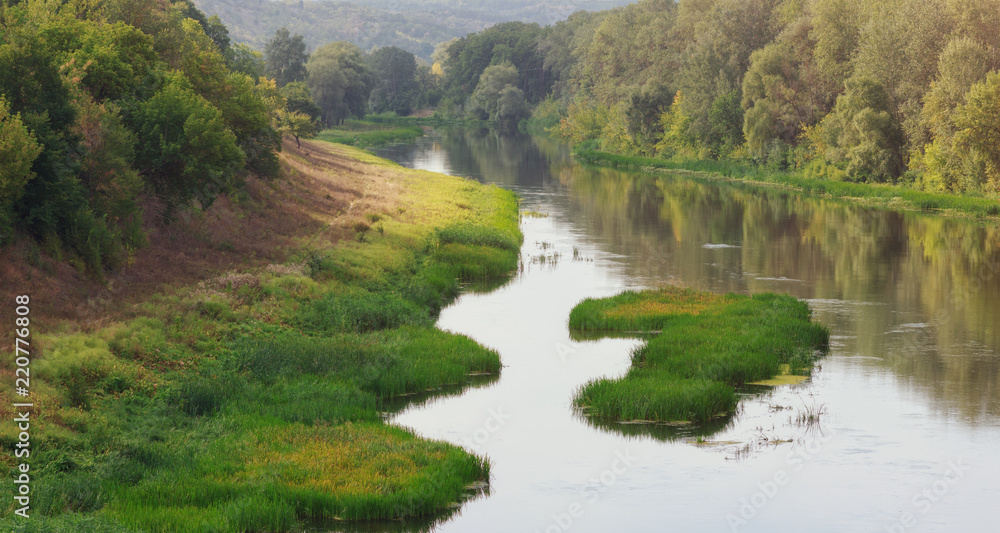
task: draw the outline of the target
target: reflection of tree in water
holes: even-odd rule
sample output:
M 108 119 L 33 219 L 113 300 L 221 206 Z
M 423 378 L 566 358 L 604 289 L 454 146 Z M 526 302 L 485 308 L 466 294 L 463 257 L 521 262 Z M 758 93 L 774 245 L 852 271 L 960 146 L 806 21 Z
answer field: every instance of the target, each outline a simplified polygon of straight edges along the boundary
M 1000 300 L 1000 228 L 963 220 L 878 209 L 799 195 L 793 192 L 712 181 L 697 177 L 620 171 L 572 164 L 565 146 L 550 139 L 501 135 L 485 130 L 455 129 L 442 130 L 439 141 L 454 172 L 513 188 L 532 187 L 569 189 L 564 215 L 610 252 L 619 253 L 629 276 L 650 285 L 680 279 L 685 285 L 720 292 L 785 291 L 801 298 L 841 302 L 836 310 L 821 302 L 814 303 L 816 316 L 842 337 L 845 351 L 878 357 L 877 364 L 890 366 L 899 377 L 929 392 L 937 409 L 957 410 L 970 419 L 1000 414 L 1000 316 L 994 303 Z M 733 248 L 704 247 L 705 243 L 726 244 Z M 780 283 L 757 278 L 785 278 Z
M 831 327 L 835 335 L 847 336 L 848 350 L 877 357 L 905 380 L 921 385 L 945 409 L 957 409 L 972 420 L 983 414 L 1000 414 L 1000 318 L 992 302 L 1000 301 L 1000 229 L 954 219 L 877 209 L 801 196 L 791 192 L 720 183 L 689 177 L 625 172 L 579 166 L 563 166 L 556 175 L 573 191 L 573 205 L 588 230 L 628 259 L 631 274 L 652 284 L 678 278 L 688 285 L 718 292 L 787 291 L 800 298 L 867 303 L 834 313 L 818 309 L 817 316 Z M 737 245 L 733 248 L 705 247 L 706 243 Z
M 550 180 L 550 164 L 554 158 L 565 160 L 569 156 L 563 145 L 561 153 L 543 152 L 535 141 L 529 136 L 518 134 L 502 134 L 494 130 L 486 129 L 469 129 L 453 128 L 443 130 L 441 139 L 446 150 L 451 167 L 457 170 L 459 174 L 467 175 L 508 188 L 527 187 L 540 187 Z

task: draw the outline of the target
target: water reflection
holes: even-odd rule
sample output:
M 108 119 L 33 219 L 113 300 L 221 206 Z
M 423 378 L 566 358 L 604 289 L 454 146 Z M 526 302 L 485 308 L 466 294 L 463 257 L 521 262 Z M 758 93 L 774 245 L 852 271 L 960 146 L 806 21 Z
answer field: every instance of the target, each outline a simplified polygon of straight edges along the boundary
M 814 302 L 815 315 L 845 340 L 845 351 L 874 357 L 868 363 L 889 367 L 906 381 L 926 391 L 941 412 L 954 412 L 971 421 L 1000 414 L 1000 312 L 994 302 L 1000 301 L 1000 229 L 993 224 L 880 209 L 798 195 L 793 192 L 711 181 L 690 176 L 628 172 L 572 164 L 566 147 L 552 140 L 522 136 L 502 136 L 488 130 L 447 129 L 433 134 L 433 151 L 442 169 L 519 190 L 558 192 L 568 200 L 563 215 L 581 226 L 589 238 L 610 244 L 629 276 L 653 284 L 669 281 L 718 292 L 782 291 Z M 384 154 L 411 166 L 429 153 L 422 145 L 388 149 Z M 854 302 L 848 309 L 827 309 L 821 301 Z
M 500 184 L 521 194 L 524 209 L 549 215 L 524 219 L 523 270 L 509 283 L 489 293 L 467 293 L 443 312 L 438 327 L 469 335 L 500 353 L 505 366 L 498 382 L 468 389 L 459 396 L 445 395 L 393 415 L 392 422 L 413 428 L 421 435 L 461 444 L 481 429 L 492 408 L 505 410 L 511 422 L 471 450 L 491 458 L 491 496 L 468 502 L 455 514 L 433 526 L 435 531 L 550 531 L 571 503 L 583 501 L 587 513 L 572 531 L 663 531 L 665 516 L 677 531 L 732 531 L 725 519 L 779 471 L 788 472 L 792 481 L 740 531 L 877 531 L 893 527 L 904 511 L 916 515 L 919 525 L 906 530 L 983 531 L 998 524 L 994 509 L 1000 491 L 993 476 L 1000 468 L 994 445 L 1000 438 L 999 318 L 991 304 L 1000 296 L 998 230 L 988 225 L 889 211 L 681 175 L 632 173 L 574 165 L 566 147 L 550 140 L 455 129 L 433 132 L 416 144 L 387 148 L 382 155 L 407 164 Z M 572 408 L 573 391 L 590 379 L 623 373 L 638 339 L 589 340 L 571 335 L 565 324 L 570 310 L 579 300 L 669 282 L 720 292 L 785 291 L 808 301 L 816 319 L 831 327 L 831 349 L 805 384 L 763 391 L 747 390 L 737 413 L 709 428 L 612 424 L 581 417 Z M 973 467 L 960 486 L 927 512 L 913 504 L 914 494 L 933 484 L 952 459 Z M 595 483 L 623 452 L 642 458 L 611 485 Z M 796 423 L 797 417 L 810 410 L 826 410 L 818 425 Z M 587 496 L 594 487 L 604 492 L 593 505 Z

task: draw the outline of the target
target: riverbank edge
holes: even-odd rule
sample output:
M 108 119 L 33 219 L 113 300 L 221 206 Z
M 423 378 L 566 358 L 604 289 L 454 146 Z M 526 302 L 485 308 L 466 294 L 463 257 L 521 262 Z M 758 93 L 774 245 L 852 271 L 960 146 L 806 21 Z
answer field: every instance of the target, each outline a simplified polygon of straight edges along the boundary
M 378 123 L 361 120 L 348 122 L 342 127 L 326 129 L 318 133 L 316 140 L 366 149 L 383 146 L 387 144 L 412 142 L 424 135 L 424 129 L 418 126 L 384 127 L 377 127 L 386 123 Z M 366 128 L 359 128 L 355 126 L 366 126 Z
M 460 280 L 508 279 L 515 269 L 520 247 L 518 200 L 514 193 L 461 178 L 407 169 L 356 149 L 319 142 L 305 142 L 298 152 L 286 142 L 281 164 L 295 183 L 318 201 L 300 206 L 307 216 L 320 219 L 313 235 L 299 235 L 282 255 L 286 261 L 250 269 L 238 268 L 195 284 L 164 287 L 133 302 L 116 302 L 117 315 L 89 316 L 87 321 L 39 321 L 53 332 L 38 338 L 44 350 L 33 353 L 38 370 L 32 435 L 42 452 L 34 459 L 32 520 L 15 521 L 12 505 L 15 487 L 6 486 L 7 518 L 0 520 L 13 531 L 74 530 L 84 524 L 95 531 L 210 531 L 285 530 L 308 518 L 363 520 L 422 516 L 447 510 L 489 479 L 489 461 L 457 446 L 417 437 L 411 431 L 385 424 L 371 393 L 347 379 L 324 391 L 348 395 L 350 413 L 331 420 L 310 420 L 295 412 L 292 421 L 273 410 L 257 416 L 245 396 L 228 398 L 224 359 L 239 353 L 239 340 L 258 345 L 274 339 L 299 339 L 323 352 L 360 346 L 361 353 L 384 354 L 395 350 L 427 357 L 427 368 L 397 372 L 400 383 L 375 383 L 371 390 L 386 387 L 380 401 L 465 381 L 468 375 L 500 372 L 499 355 L 467 338 L 433 329 L 433 321 L 442 306 L 458 295 Z M 366 446 L 368 451 L 386 449 L 367 460 L 376 472 L 378 490 L 349 489 L 343 494 L 324 494 L 301 483 L 317 458 L 303 447 L 297 460 L 293 441 L 313 448 L 325 437 L 323 445 Z M 303 310 L 333 294 L 333 300 L 396 305 L 397 315 L 368 307 L 347 318 L 348 327 L 303 319 Z M 296 468 L 296 482 L 283 488 L 281 474 L 268 481 L 252 481 L 243 475 L 269 475 L 264 467 L 233 475 L 240 465 L 210 463 L 262 455 Z M 153 422 L 144 441 L 141 432 L 124 437 L 113 434 L 145 417 L 121 414 L 137 406 L 165 410 L 181 437 L 163 433 Z M 197 467 L 176 473 L 169 465 L 178 453 L 168 448 L 211 435 L 218 437 L 188 450 Z M 310 211 L 327 206 L 344 189 L 359 193 L 356 200 L 340 206 L 337 214 L 324 216 Z M 315 184 L 305 171 L 313 157 L 330 163 L 327 182 Z M 357 170 L 398 178 L 391 182 L 337 179 Z M 11 451 L 19 436 L 6 424 L 0 437 Z M 128 480 L 132 457 L 147 467 L 138 480 Z M 393 479 L 391 462 L 408 462 L 409 470 Z M 385 187 L 398 189 L 398 202 L 386 200 Z M 383 195 L 367 202 L 368 212 L 350 212 L 378 193 Z M 236 374 L 253 373 L 255 366 L 238 367 Z M 263 194 L 260 209 L 275 209 Z M 10 452 L 3 461 L 13 469 L 14 459 Z M 378 325 L 371 328 L 362 320 L 374 317 Z M 245 352 L 260 355 L 256 346 Z
M 582 149 L 578 147 L 572 153 L 574 158 L 583 163 L 596 166 L 654 172 L 688 173 L 709 179 L 747 184 L 753 186 L 789 189 L 818 197 L 841 200 L 879 208 L 914 211 L 941 216 L 958 217 L 994 222 L 1000 221 L 1000 201 L 984 198 L 920 191 L 893 185 L 846 182 L 807 178 L 797 173 L 777 172 L 735 162 L 708 160 L 684 162 L 675 162 L 657 158 L 621 155 L 597 150 Z
M 669 285 L 658 289 L 627 291 L 605 298 L 583 300 L 572 309 L 569 320 L 570 331 L 615 335 L 629 332 L 650 338 L 632 353 L 629 370 L 618 378 L 597 378 L 580 387 L 572 400 L 575 406 L 589 416 L 620 423 L 648 423 L 652 424 L 703 423 L 732 414 L 739 402 L 736 388 L 784 374 L 810 376 L 817 353 L 829 347 L 829 330 L 824 326 L 812 321 L 808 305 L 794 297 L 772 293 L 761 293 L 750 296 L 731 294 L 722 295 Z

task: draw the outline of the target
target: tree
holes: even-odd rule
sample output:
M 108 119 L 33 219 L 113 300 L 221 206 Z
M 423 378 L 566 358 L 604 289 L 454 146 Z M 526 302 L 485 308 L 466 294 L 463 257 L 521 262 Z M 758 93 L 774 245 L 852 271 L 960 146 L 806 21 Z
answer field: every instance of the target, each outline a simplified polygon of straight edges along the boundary
M 800 19 L 791 24 L 776 40 L 751 55 L 750 67 L 743 79 L 742 90 L 742 106 L 746 111 L 742 123 L 742 132 L 745 136 L 751 154 L 761 161 L 775 141 L 788 145 L 796 144 L 805 127 L 816 124 L 832 107 L 835 90 L 817 66 L 813 53 L 815 45 L 811 38 L 812 28 L 807 19 Z
M 212 15 L 206 22 L 203 27 L 206 34 L 215 44 L 220 52 L 225 56 L 230 48 L 231 43 L 228 29 L 217 15 Z
M 810 20 L 811 27 L 809 39 L 815 43 L 813 55 L 818 70 L 826 82 L 839 89 L 851 74 L 851 58 L 857 49 L 860 38 L 861 29 L 870 17 L 870 9 L 865 8 L 865 3 L 860 0 L 824 0 L 812 4 L 812 16 Z
M 904 156 L 905 140 L 901 126 L 892 112 L 892 103 L 884 87 L 873 79 L 855 76 L 847 81 L 845 93 L 838 98 L 834 111 L 823 120 L 823 128 L 828 147 L 827 158 L 832 161 L 845 164 L 846 171 L 854 180 L 891 181 L 899 177 L 905 168 Z
M 313 99 L 308 85 L 304 82 L 291 82 L 280 89 L 281 95 L 285 98 L 286 104 L 285 106 L 288 111 L 301 113 L 309 117 L 313 121 L 318 122 L 322 116 L 322 111 L 316 104 Z
M 985 78 L 992 64 L 990 51 L 978 42 L 968 37 L 955 37 L 945 47 L 938 62 L 938 75 L 925 96 L 921 114 L 922 126 L 932 137 L 932 142 L 924 145 L 910 165 L 921 172 L 921 186 L 926 189 L 942 192 L 958 192 L 965 189 L 980 189 L 982 178 L 974 168 L 965 168 L 970 162 L 968 147 L 955 146 L 957 108 L 965 103 L 971 87 Z
M 111 24 L 90 27 L 82 35 L 79 49 L 72 51 L 70 58 L 83 75 L 80 81 L 97 101 L 120 99 L 129 95 L 150 76 L 157 59 L 151 38 L 135 28 L 118 22 Z
M 922 114 L 923 125 L 937 138 L 950 138 L 954 133 L 954 117 L 955 109 L 964 102 L 969 89 L 976 83 L 982 81 L 991 69 L 991 52 L 981 44 L 968 37 L 958 37 L 949 41 L 940 55 L 938 63 L 938 75 L 925 96 Z
M 957 128 L 956 139 L 956 146 L 967 151 L 971 164 L 967 166 L 981 186 L 989 193 L 995 195 L 1000 192 L 1000 72 L 993 71 L 989 74 L 986 79 L 972 86 L 966 97 L 966 103 L 958 108 L 955 123 Z
M 285 27 L 276 31 L 275 36 L 265 45 L 265 74 L 277 81 L 279 88 L 291 82 L 305 80 L 307 75 L 305 64 L 308 59 L 302 35 L 291 36 Z
M 768 44 L 779 34 L 778 15 L 779 0 L 717 0 L 697 24 L 695 30 L 696 40 L 687 47 L 679 76 L 678 85 L 683 92 L 684 114 L 691 118 L 691 133 L 707 151 L 706 155 L 710 155 L 713 128 L 709 120 L 711 109 L 717 98 L 740 88 L 744 75 L 749 67 L 752 53 Z
M 284 109 L 279 111 L 277 131 L 282 134 L 292 135 L 296 142 L 297 147 L 301 147 L 300 138 L 313 138 L 318 132 L 318 127 L 315 121 L 309 116 L 300 112 Z
M 541 29 L 538 24 L 528 24 L 521 22 L 505 22 L 461 39 L 448 48 L 448 56 L 443 69 L 447 73 L 448 95 L 461 101 L 472 93 L 484 71 L 489 67 L 508 62 L 518 65 L 518 81 L 512 85 L 522 89 L 529 104 L 540 102 L 547 94 L 552 81 L 544 65 L 544 59 L 538 49 L 537 44 Z
M 936 73 L 938 59 L 953 25 L 943 0 L 909 0 L 896 3 L 878 3 L 877 16 L 873 16 L 862 29 L 858 48 L 853 59 L 854 75 L 872 79 L 884 87 L 889 98 L 890 111 L 902 127 L 911 148 L 921 147 L 928 139 L 928 133 L 921 128 L 920 117 L 923 97 Z
M 585 46 L 581 46 L 578 52 L 582 54 L 582 71 L 590 79 L 593 94 L 607 104 L 629 97 L 645 88 L 649 93 L 651 83 L 661 87 L 672 85 L 679 62 L 678 52 L 680 48 L 673 31 L 677 9 L 674 2 L 662 0 L 647 0 L 610 12 L 594 28 L 593 21 L 579 20 L 581 30 L 593 32 L 593 36 Z M 669 107 L 672 91 L 666 91 L 667 99 L 664 105 Z
M 236 184 L 237 177 L 245 162 L 244 154 L 237 145 L 236 137 L 225 124 L 222 113 L 194 91 L 190 83 L 179 72 L 168 74 L 165 84 L 154 96 L 142 103 L 136 118 L 138 138 L 137 162 L 157 193 L 165 201 L 168 217 L 171 212 L 192 199 L 204 206 L 210 205 L 218 194 L 232 190 Z
M 263 55 L 261 52 L 254 50 L 244 43 L 238 43 L 230 46 L 225 56 L 225 62 L 230 71 L 244 73 L 253 79 L 257 79 L 265 75 L 265 64 Z
M 211 40 L 193 20 L 185 20 L 182 25 L 185 36 L 179 54 L 178 66 L 197 94 L 203 97 L 222 113 L 223 118 L 230 131 L 236 136 L 237 142 L 246 159 L 246 169 L 262 176 L 275 176 L 280 171 L 276 153 L 280 148 L 281 137 L 272 129 L 272 112 L 261 97 L 254 80 L 245 74 L 229 71 L 221 54 Z
M 495 120 L 498 115 L 499 97 L 502 90 L 508 86 L 514 86 L 518 83 L 519 77 L 517 68 L 509 62 L 505 62 L 498 65 L 494 65 L 485 69 L 480 76 L 479 81 L 469 100 L 469 114 L 475 118 L 482 120 Z
M 0 246 L 10 241 L 14 221 L 13 207 L 23 194 L 26 183 L 34 177 L 32 166 L 42 149 L 33 136 L 27 129 L 18 114 L 11 114 L 7 101 L 0 96 Z
M 357 46 L 344 41 L 325 44 L 317 49 L 310 57 L 307 64 L 309 89 L 316 103 L 323 112 L 323 122 L 329 125 L 339 124 L 349 116 L 363 117 L 374 80 L 373 75 L 364 58 L 364 54 Z
M 414 54 L 397 47 L 391 46 L 377 49 L 369 56 L 368 60 L 376 80 L 375 84 L 370 94 L 369 103 L 372 112 L 377 113 L 391 111 L 399 115 L 408 115 L 411 111 L 420 90 L 416 80 L 417 68 L 416 60 Z

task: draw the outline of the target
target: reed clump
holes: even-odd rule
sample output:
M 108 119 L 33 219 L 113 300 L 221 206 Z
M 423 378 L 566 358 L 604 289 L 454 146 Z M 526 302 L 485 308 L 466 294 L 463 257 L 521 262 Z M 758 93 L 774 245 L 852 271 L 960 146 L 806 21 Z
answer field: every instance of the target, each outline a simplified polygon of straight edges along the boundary
M 821 325 L 811 322 L 808 305 L 790 296 L 767 293 L 748 296 L 732 294 L 722 295 L 669 286 L 660 290 L 630 291 L 606 299 L 587 299 L 576 306 L 570 314 L 570 328 L 582 332 L 634 332 L 654 335 L 632 354 L 632 366 L 622 377 L 597 379 L 581 387 L 575 398 L 575 404 L 591 416 L 627 421 L 672 422 L 702 422 L 732 413 L 738 402 L 736 388 L 748 383 L 771 378 L 780 373 L 786 364 L 792 373 L 808 375 L 817 351 L 828 345 L 828 331 Z

